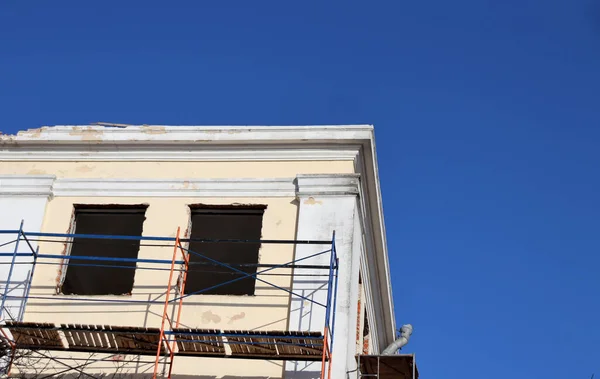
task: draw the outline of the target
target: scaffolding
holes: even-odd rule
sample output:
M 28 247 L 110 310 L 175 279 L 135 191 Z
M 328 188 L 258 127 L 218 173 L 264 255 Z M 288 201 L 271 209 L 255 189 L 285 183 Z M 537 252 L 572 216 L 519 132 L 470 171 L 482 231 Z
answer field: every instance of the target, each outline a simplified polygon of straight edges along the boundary
M 25 232 L 22 221 L 18 230 L 0 230 L 0 236 L 15 236 L 0 247 L 15 246 L 12 252 L 0 253 L 1 265 L 10 265 L 1 295 L 0 344 L 3 349 L 9 377 L 17 351 L 25 350 L 52 360 L 66 368 L 63 372 L 75 371 L 85 376 L 94 377 L 84 371 L 87 365 L 100 360 L 89 360 L 81 365 L 73 366 L 58 358 L 46 355 L 42 351 L 50 351 L 110 354 L 106 359 L 118 354 L 138 356 L 153 356 L 153 379 L 162 376 L 171 378 L 176 356 L 183 356 L 304 361 L 315 361 L 321 363 L 321 378 L 330 377 L 335 326 L 335 314 L 339 262 L 336 252 L 334 231 L 331 240 L 217 240 L 182 238 L 178 227 L 175 237 L 137 236 Z M 250 278 L 325 309 L 324 331 L 226 330 L 184 328 L 181 324 L 181 315 L 185 299 L 246 278 Z M 127 268 L 135 270 L 169 270 L 169 276 L 164 300 L 111 299 L 77 296 L 43 296 L 31 295 L 32 283 L 36 267 L 41 264 L 57 265 L 63 269 L 70 265 L 82 266 Z M 119 303 L 164 304 L 159 328 L 110 325 L 57 324 L 45 322 L 24 322 L 25 309 L 30 299 Z M 291 245 L 317 245 L 329 247 L 324 250 L 283 264 L 256 264 L 256 273 L 248 273 L 229 263 L 224 263 L 187 248 L 183 245 L 192 241 L 203 243 L 249 243 Z M 121 258 L 45 254 L 33 245 L 38 242 L 73 243 L 74 239 L 109 240 L 125 240 L 161 244 L 155 246 L 172 247 L 172 259 Z M 320 302 L 261 278 L 265 273 L 281 269 L 289 270 L 289 275 L 300 275 L 303 269 L 320 270 L 327 278 L 326 303 Z M 222 283 L 190 293 L 184 292 L 189 269 L 192 264 L 210 264 L 236 273 L 240 276 Z M 11 282 L 18 264 L 29 264 L 30 268 L 25 281 Z M 300 262 L 329 254 L 329 265 L 304 264 Z M 19 301 L 17 317 L 12 316 L 7 305 L 9 301 Z M 191 255 L 199 256 L 204 262 L 190 262 Z M 10 294 L 22 285 L 22 294 Z M 124 262 L 134 265 L 125 267 L 117 264 Z
M 419 379 L 419 374 L 415 359 L 415 354 L 370 355 L 360 355 L 356 355 L 357 363 L 358 378 L 388 379 Z

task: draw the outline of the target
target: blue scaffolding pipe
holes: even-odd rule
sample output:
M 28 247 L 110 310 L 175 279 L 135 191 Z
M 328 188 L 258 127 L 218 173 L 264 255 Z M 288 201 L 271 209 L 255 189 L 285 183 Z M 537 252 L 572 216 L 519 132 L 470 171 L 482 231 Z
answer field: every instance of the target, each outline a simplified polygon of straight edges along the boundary
M 243 277 L 236 278 L 226 282 L 218 284 L 208 288 L 181 296 L 172 300 L 173 301 L 193 295 L 199 294 L 221 286 L 247 278 L 254 277 L 262 274 L 269 271 L 280 268 L 285 268 L 291 264 L 297 262 L 318 256 L 326 253 L 331 250 L 327 250 L 296 260 L 292 261 L 263 270 L 258 272 L 254 274 L 250 274 L 244 273 Z
M 17 241 L 16 239 L 14 240 L 0 244 L 0 247 L 6 246 L 16 242 Z
M 267 345 L 286 346 L 292 346 L 300 348 L 317 349 L 321 349 L 321 347 L 317 345 L 309 343 L 302 343 L 303 346 L 299 346 L 299 343 L 294 343 L 277 341 L 273 343 L 269 343 L 256 341 L 227 341 L 227 344 L 232 345 L 238 345 L 263 346 Z M 284 338 L 286 337 L 294 339 L 297 336 L 279 336 L 257 335 L 255 336 L 243 334 L 243 335 L 237 334 L 239 335 L 233 335 L 230 337 L 257 338 Z M 187 342 L 191 343 L 206 342 L 212 342 L 210 341 L 202 341 L 187 339 L 165 339 L 164 341 L 168 343 L 175 342 L 179 342 L 183 343 Z M 322 340 L 322 337 L 310 337 L 309 340 Z M 224 336 L 222 335 L 216 335 L 202 334 L 199 336 Z M 299 339 L 306 338 L 306 336 L 298 336 Z
M 55 297 L 43 296 L 29 296 L 28 299 L 41 300 L 64 301 L 81 301 L 93 303 L 93 302 L 112 303 L 123 303 L 132 304 L 136 303 L 141 304 L 164 304 L 164 301 L 152 300 L 136 300 L 132 299 L 130 300 L 114 299 L 92 298 L 68 297 L 69 295 L 61 295 L 61 297 L 53 296 Z M 24 296 L 6 296 L 7 299 L 24 299 Z M 115 296 L 113 295 L 100 295 L 103 296 Z M 78 295 L 72 295 L 73 297 Z
M 62 255 L 39 254 L 39 258 L 66 260 L 76 260 L 99 261 L 122 262 L 141 263 L 164 264 L 171 264 L 170 260 L 145 259 L 135 258 L 102 257 L 96 256 L 84 256 Z M 327 266 L 312 265 L 306 266 L 300 266 L 294 265 L 294 267 L 290 267 L 288 268 L 305 269 L 324 269 L 329 267 Z M 89 264 L 77 264 L 78 266 L 101 267 L 126 268 L 134 268 L 136 267 L 123 266 L 116 266 Z M 17 257 L 31 257 L 32 253 L 16 253 Z M 198 262 L 190 262 L 190 266 L 206 266 L 206 263 Z M 257 264 L 244 264 L 241 266 L 254 267 L 265 267 L 265 265 Z M 0 253 L 0 257 L 7 256 L 13 257 L 14 253 Z M 174 264 L 183 264 L 184 260 L 176 260 Z M 30 264 L 33 262 L 15 262 L 15 264 Z M 65 263 L 39 263 L 42 264 L 54 264 L 59 265 Z M 156 268 L 151 268 L 137 267 L 139 269 L 154 269 Z M 8 262 L 4 263 L 0 261 L 0 264 L 8 264 Z M 76 264 L 70 263 L 68 265 L 74 265 Z M 331 251 L 327 250 L 323 253 Z M 280 267 L 284 269 L 288 267 Z
M 331 345 L 333 345 L 334 339 L 335 324 L 336 316 L 337 293 L 338 285 L 338 275 L 336 272 L 334 283 L 335 281 L 334 288 L 334 296 L 332 312 L 333 312 L 332 316 L 331 325 L 332 323 L 331 332 Z M 339 263 L 338 259 L 336 257 L 336 267 L 338 262 Z
M 86 264 L 68 263 L 68 266 L 83 267 L 98 267 L 107 268 L 124 269 L 137 270 L 160 271 L 171 271 L 167 268 L 153 267 L 129 266 L 125 266 L 101 264 Z M 39 262 L 36 264 L 45 265 L 60 265 L 63 263 L 47 262 Z M 182 272 L 182 269 L 174 269 L 173 272 Z M 32 262 L 24 262 L 30 264 Z
M 266 272 L 280 268 L 285 268 L 285 266 L 321 255 L 329 252 L 332 250 L 330 249 L 309 256 L 288 262 L 284 264 L 260 271 L 254 274 L 248 274 L 242 271 L 244 276 L 205 289 L 192 293 L 183 295 L 170 300 L 169 302 L 171 303 L 182 298 L 201 293 L 220 286 L 236 281 L 262 274 Z M 130 303 L 153 304 L 164 304 L 164 301 L 138 300 L 107 299 L 89 298 L 83 298 L 61 297 L 60 301 L 91 301 L 89 302 L 99 301 L 109 303 Z M 325 307 L 327 306 L 323 304 L 297 294 L 288 290 L 272 284 L 267 281 L 261 280 L 267 284 L 309 301 L 321 306 Z M 58 300 L 54 297 L 30 296 L 27 298 L 42 300 Z M 22 299 L 26 297 L 12 296 L 7 296 L 7 298 L 18 299 Z M 37 254 L 41 258 L 47 255 L 41 254 Z M 56 257 L 64 258 L 64 256 L 53 256 Z M 192 253 L 200 255 L 200 254 L 192 252 Z
M 29 247 L 31 251 L 31 253 L 37 253 L 36 249 L 34 249 L 29 240 L 25 234 L 23 230 L 22 233 L 21 232 L 23 238 Z
M 25 312 L 32 285 L 32 282 L 35 269 L 37 265 L 37 261 L 39 250 L 39 246 L 35 249 L 34 256 L 34 261 L 32 262 L 32 266 L 28 280 L 28 286 L 27 286 L 23 304 L 19 317 L 21 321 L 24 317 Z
M 20 224 L 19 230 L 17 231 L 18 235 L 14 250 L 12 257 L 11 265 L 9 271 L 5 285 L 3 296 L 0 305 L 0 318 L 5 309 L 5 305 L 8 293 L 8 289 L 10 284 L 16 258 L 16 253 L 17 255 L 20 240 L 23 229 L 24 220 L 22 220 Z
M 330 310 L 334 313 L 331 316 L 332 331 L 335 329 L 335 316 L 337 299 L 337 295 L 338 275 L 339 260 L 337 256 L 337 252 L 335 240 L 335 231 L 334 233 L 334 237 L 332 241 L 332 255 L 333 267 L 331 271 L 333 275 L 334 279 L 333 297 L 333 306 Z M 333 341 L 333 336 L 332 340 Z
M 165 241 L 174 242 L 177 238 L 171 237 L 143 236 L 107 235 L 95 234 L 79 234 L 57 233 L 27 232 L 25 235 L 22 230 L 0 230 L 0 234 L 13 234 L 20 233 L 27 236 L 42 237 L 69 238 L 94 239 L 130 240 L 149 241 Z M 326 245 L 331 244 L 331 241 L 323 240 L 255 240 L 233 239 L 208 239 L 186 238 L 180 238 L 179 242 L 224 243 L 249 243 L 272 244 L 291 244 L 298 245 L 302 244 L 317 245 Z
M 306 339 L 314 339 L 316 340 L 325 338 L 322 335 L 318 336 L 305 336 L 297 335 L 299 336 L 289 335 L 278 335 L 246 333 L 242 334 L 238 333 L 216 332 L 218 333 L 200 333 L 192 331 L 166 331 L 163 333 L 170 335 L 178 335 L 201 336 L 208 336 L 237 337 L 241 336 L 251 338 L 288 338 L 295 339 L 293 338 Z M 196 340 L 195 342 L 204 342 Z
M 328 331 L 330 328 L 330 315 L 331 295 L 333 279 L 334 254 L 335 238 L 335 230 L 332 237 L 332 246 L 330 258 L 330 265 L 328 281 L 327 290 L 326 310 L 325 319 L 325 324 Z
M 202 293 L 221 286 L 240 280 L 247 278 L 252 277 L 259 281 L 303 299 L 315 304 L 325 307 L 327 306 L 323 304 L 303 296 L 264 280 L 258 278 L 257 275 L 280 267 L 275 267 L 263 270 L 254 274 L 249 274 L 243 271 L 234 268 L 226 264 L 217 261 L 200 254 L 184 248 L 180 245 L 179 247 L 191 254 L 193 254 L 214 262 L 220 265 L 238 272 L 244 274 L 243 276 L 231 280 L 199 291 L 183 295 L 178 298 L 173 299 L 173 301 L 193 295 Z M 282 267 L 293 263 L 308 259 L 328 252 L 331 250 L 325 250 L 325 251 L 306 257 L 283 264 Z
M 68 266 L 83 267 L 96 267 L 122 269 L 135 270 L 160 271 L 171 271 L 167 268 L 153 267 L 131 266 L 100 264 L 88 264 L 68 263 Z M 299 269 L 310 268 L 314 269 L 315 267 L 307 266 L 290 265 L 288 266 L 278 265 L 275 267 L 269 267 L 272 269 Z M 296 273 L 293 275 L 298 276 L 307 277 L 324 276 L 328 274 L 308 274 Z M 34 264 L 44 265 L 64 265 L 64 263 L 46 262 L 38 262 Z M 30 265 L 34 262 L 15 262 L 15 265 Z M 287 276 L 290 274 L 285 274 L 264 274 L 265 275 L 274 276 Z M 186 270 L 182 268 L 173 269 L 174 272 L 183 272 Z M 214 272 L 212 271 L 192 271 L 195 272 Z M 263 275 L 263 274 L 260 272 L 256 275 Z M 323 267 L 316 267 L 319 269 L 323 269 Z M 0 263 L 1 264 L 9 264 L 7 263 Z M 256 267 L 262 267 L 261 265 Z
M 39 254 L 38 257 L 48 259 L 71 260 L 101 261 L 119 262 L 142 263 L 169 264 L 171 264 L 171 260 L 142 259 L 138 258 L 129 258 L 107 257 L 85 256 L 59 255 L 43 254 Z M 33 255 L 30 253 L 17 253 L 17 256 L 25 256 L 29 257 Z M 3 256 L 12 256 L 12 253 L 0 253 L 0 257 Z M 175 264 L 182 264 L 185 262 L 182 260 L 177 260 Z

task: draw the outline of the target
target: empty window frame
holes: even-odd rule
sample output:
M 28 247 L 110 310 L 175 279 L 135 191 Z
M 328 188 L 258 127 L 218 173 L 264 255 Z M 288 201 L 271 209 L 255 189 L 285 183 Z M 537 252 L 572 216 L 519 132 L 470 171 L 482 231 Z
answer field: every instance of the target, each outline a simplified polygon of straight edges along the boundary
M 186 282 L 185 293 L 215 294 L 224 295 L 253 295 L 255 291 L 255 278 L 248 277 L 226 284 L 222 284 L 242 277 L 246 274 L 256 274 L 260 246 L 260 242 L 206 242 L 197 240 L 241 240 L 260 241 L 263 216 L 266 206 L 260 205 L 254 206 L 192 206 L 191 223 L 191 240 L 188 249 L 214 260 L 230 265 L 244 273 L 239 273 L 201 257 L 194 253 L 190 253 L 190 265 Z
M 119 295 L 130 294 L 133 288 L 136 263 L 132 262 L 99 260 L 87 260 L 69 259 L 61 289 L 61 294 L 72 295 Z M 76 206 L 74 218 L 74 234 L 80 234 L 127 236 L 141 236 L 147 206 L 143 205 L 133 206 Z M 73 257 L 77 256 L 109 258 L 137 258 L 140 244 L 140 240 L 120 239 L 111 239 L 79 238 L 75 237 L 72 242 L 69 255 Z

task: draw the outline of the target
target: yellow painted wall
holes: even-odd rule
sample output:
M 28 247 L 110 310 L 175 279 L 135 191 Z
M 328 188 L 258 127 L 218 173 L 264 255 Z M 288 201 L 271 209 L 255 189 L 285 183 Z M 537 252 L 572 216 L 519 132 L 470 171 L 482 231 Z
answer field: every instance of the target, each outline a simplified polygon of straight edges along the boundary
M 271 178 L 294 177 L 298 174 L 313 174 L 354 173 L 353 161 L 289 161 L 287 162 L 0 162 L 0 175 L 55 175 L 61 178 L 135 178 L 142 179 L 175 178 Z

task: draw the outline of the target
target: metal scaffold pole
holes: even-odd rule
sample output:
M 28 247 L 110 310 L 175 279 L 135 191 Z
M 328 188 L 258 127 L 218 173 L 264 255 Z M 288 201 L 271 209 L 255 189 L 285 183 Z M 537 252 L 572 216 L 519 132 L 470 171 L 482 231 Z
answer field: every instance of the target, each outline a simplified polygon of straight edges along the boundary
M 10 313 L 6 307 L 6 300 L 10 291 L 9 289 L 14 268 L 16 259 L 17 258 L 19 245 L 23 231 L 24 220 L 22 220 L 19 227 L 18 234 L 14 249 L 12 256 L 11 263 L 4 287 L 4 290 L 0 306 L 0 316 L 1 314 L 4 321 L 4 315 L 6 312 L 10 317 Z
M 177 229 L 171 266 L 165 299 L 163 312 L 162 316 L 159 340 L 156 356 L 153 377 L 153 379 L 157 378 L 159 364 L 161 353 L 163 346 L 163 342 L 165 335 L 165 324 L 168 318 L 169 300 L 172 284 L 172 280 L 176 261 L 179 242 L 180 228 Z M 169 351 L 169 366 L 172 366 L 173 350 L 172 352 L 170 344 L 168 341 L 164 341 Z M 169 368 L 169 379 L 170 377 L 171 368 Z

